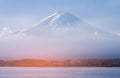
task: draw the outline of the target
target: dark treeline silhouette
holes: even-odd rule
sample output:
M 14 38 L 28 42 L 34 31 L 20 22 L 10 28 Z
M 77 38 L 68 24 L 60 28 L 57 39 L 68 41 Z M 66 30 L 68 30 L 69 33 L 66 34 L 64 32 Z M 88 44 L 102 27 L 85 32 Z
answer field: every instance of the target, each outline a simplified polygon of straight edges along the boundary
M 0 60 L 0 66 L 4 66 L 17 67 L 120 67 L 120 59 L 85 59 L 71 60 L 60 60 L 62 61 L 58 60 L 48 60 L 34 59 L 23 59 L 21 60 L 11 60 L 7 61 L 6 59 L 6 61 L 2 60 Z

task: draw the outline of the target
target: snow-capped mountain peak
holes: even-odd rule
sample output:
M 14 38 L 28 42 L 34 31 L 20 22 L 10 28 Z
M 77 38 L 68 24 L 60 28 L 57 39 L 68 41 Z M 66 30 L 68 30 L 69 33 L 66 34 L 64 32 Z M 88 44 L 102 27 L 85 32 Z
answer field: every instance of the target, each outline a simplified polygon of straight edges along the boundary
M 56 12 L 51 15 L 47 17 L 40 21 L 40 24 L 39 22 L 38 26 L 41 25 L 54 26 L 64 26 L 62 25 L 66 26 L 65 25 L 69 26 L 67 25 L 72 25 L 77 23 L 80 22 L 80 19 L 73 15 L 69 13 L 61 12 Z

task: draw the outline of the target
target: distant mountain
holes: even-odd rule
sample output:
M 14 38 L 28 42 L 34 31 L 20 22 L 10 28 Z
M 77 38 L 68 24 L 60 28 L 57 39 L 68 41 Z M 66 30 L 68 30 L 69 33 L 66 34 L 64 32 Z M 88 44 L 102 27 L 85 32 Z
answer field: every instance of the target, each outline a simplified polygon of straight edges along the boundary
M 118 37 L 112 34 L 101 30 L 89 24 L 85 21 L 75 16 L 70 13 L 58 12 L 56 12 L 51 15 L 41 20 L 39 24 L 38 22 L 38 24 L 34 26 L 24 30 L 23 32 L 22 30 L 22 33 L 32 35 L 38 35 L 36 36 L 43 35 L 47 35 L 45 34 L 49 35 L 47 34 L 52 35 L 56 35 L 57 33 L 57 36 L 62 35 L 60 34 L 69 35 L 67 34 L 73 35 L 78 34 L 80 36 L 86 35 L 84 36 L 88 37 L 86 36 L 90 37 L 88 36 L 97 37 L 103 37 L 114 38 L 118 38 Z
M 56 59 L 52 60 L 46 59 L 45 60 L 37 59 L 23 59 L 19 60 L 11 60 L 7 61 L 7 60 L 4 61 L 0 60 L 0 67 L 8 67 L 6 66 L 13 67 L 120 67 L 120 59 L 73 59 L 69 60 L 68 58 L 68 60 L 64 59 L 60 60 L 54 60 Z
M 48 34 L 48 31 L 56 33 L 56 32 L 53 31 L 58 31 L 58 32 L 60 31 L 62 33 L 61 31 L 64 31 L 64 34 L 66 30 L 68 30 L 67 32 L 71 31 L 72 30 L 73 32 L 77 30 L 78 33 L 82 32 L 83 33 L 89 32 L 96 33 L 98 30 L 98 32 L 101 31 L 93 27 L 81 19 L 80 19 L 77 17 L 69 13 L 60 12 L 56 12 L 51 15 L 41 20 L 39 24 L 38 22 L 38 24 L 34 26 L 29 28 L 30 29 L 25 29 L 27 30 L 23 31 L 23 33 L 32 34 L 36 35 L 36 34 L 38 35 L 44 32 L 46 33 L 46 30 Z
M 36 25 L 30 28 L 25 30 L 24 33 L 31 34 L 35 34 L 33 33 L 37 34 L 42 33 L 46 31 L 51 31 L 51 29 L 56 29 L 60 28 L 61 29 L 68 28 L 69 29 L 71 27 L 75 28 L 73 27 L 76 26 L 80 24 L 81 21 L 82 23 L 82 20 L 81 20 L 77 17 L 69 13 L 60 12 L 56 12 L 51 15 L 43 19 Z

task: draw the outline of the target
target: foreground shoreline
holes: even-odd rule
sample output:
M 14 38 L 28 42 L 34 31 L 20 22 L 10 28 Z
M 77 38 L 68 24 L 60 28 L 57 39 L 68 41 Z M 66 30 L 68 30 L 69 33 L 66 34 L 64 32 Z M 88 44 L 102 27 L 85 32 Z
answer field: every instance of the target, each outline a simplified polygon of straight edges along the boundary
M 0 60 L 0 67 L 120 67 L 120 59 L 86 59 L 72 60 L 48 60 L 34 59 L 22 59 L 20 60 L 5 60 L 7 61 Z

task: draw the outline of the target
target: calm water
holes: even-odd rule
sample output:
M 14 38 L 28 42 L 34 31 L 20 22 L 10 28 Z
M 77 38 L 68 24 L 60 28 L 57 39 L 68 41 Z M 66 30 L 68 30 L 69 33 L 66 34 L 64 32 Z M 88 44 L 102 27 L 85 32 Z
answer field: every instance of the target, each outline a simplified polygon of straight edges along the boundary
M 98 67 L 94 68 L 84 68 L 86 67 L 82 68 L 45 68 L 29 67 L 0 67 L 0 78 L 120 78 L 120 68 L 96 68 Z

